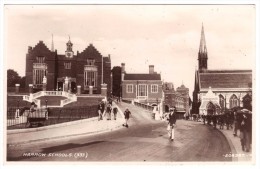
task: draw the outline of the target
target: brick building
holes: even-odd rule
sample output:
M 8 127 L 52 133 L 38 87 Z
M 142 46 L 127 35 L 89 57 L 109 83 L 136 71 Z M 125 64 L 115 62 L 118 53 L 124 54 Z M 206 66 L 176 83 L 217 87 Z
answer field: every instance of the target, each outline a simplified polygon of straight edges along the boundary
M 166 82 L 163 84 L 164 100 L 164 106 L 163 104 L 164 110 L 165 112 L 169 112 L 169 108 L 171 108 L 175 106 L 178 114 L 179 114 L 179 118 L 182 118 L 186 113 L 188 116 L 190 110 L 189 99 L 189 89 L 182 85 L 175 90 L 173 84 L 168 82 Z
M 77 87 L 81 86 L 80 87 L 81 92 L 88 93 L 90 86 L 93 86 L 93 93 L 100 94 L 101 92 L 101 84 L 107 84 L 107 94 L 110 94 L 111 90 L 111 63 L 110 56 L 106 57 L 102 56 L 98 50 L 91 44 L 87 48 L 81 52 L 74 53 L 73 48 L 73 43 L 69 40 L 66 44 L 66 50 L 64 54 L 58 54 L 56 49 L 55 52 L 52 43 L 52 50 L 49 50 L 42 40 L 34 47 L 28 46 L 28 52 L 26 56 L 26 88 L 32 83 L 34 90 L 42 90 L 43 82 L 44 75 L 47 79 L 47 84 L 46 88 L 51 91 L 56 90 L 66 90 L 66 89 L 70 92 L 74 93 L 77 91 Z
M 121 66 L 122 70 L 122 99 L 131 101 L 134 100 L 138 102 L 145 103 L 153 106 L 157 105 L 161 102 L 162 98 L 162 84 L 161 75 L 156 73 L 154 70 L 154 66 L 152 65 L 149 66 L 149 73 L 143 74 L 145 73 L 139 74 L 130 74 L 125 72 L 125 65 L 123 62 Z

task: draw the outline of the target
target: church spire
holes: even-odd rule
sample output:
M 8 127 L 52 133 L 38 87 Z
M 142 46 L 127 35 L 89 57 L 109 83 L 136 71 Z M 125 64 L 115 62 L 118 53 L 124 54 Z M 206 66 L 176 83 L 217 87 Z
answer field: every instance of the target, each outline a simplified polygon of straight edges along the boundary
M 201 37 L 200 42 L 199 53 L 207 53 L 206 42 L 205 38 L 204 29 L 203 22 L 202 24 Z
M 202 26 L 201 35 L 200 44 L 198 56 L 198 63 L 200 72 L 202 70 L 206 70 L 207 68 L 207 59 L 208 61 L 207 53 L 206 42 L 205 38 L 204 29 L 203 23 L 202 22 Z

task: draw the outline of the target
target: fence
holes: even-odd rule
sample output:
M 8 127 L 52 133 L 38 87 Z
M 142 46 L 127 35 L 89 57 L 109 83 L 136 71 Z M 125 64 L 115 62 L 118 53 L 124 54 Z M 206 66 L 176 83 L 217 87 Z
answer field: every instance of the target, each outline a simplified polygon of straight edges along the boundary
M 145 109 L 151 111 L 153 111 L 154 107 L 149 105 L 137 102 L 134 102 L 134 105 Z
M 89 106 L 70 108 L 55 108 L 41 109 L 35 112 L 31 112 L 28 108 L 24 108 L 20 109 L 16 108 L 8 108 L 7 113 L 7 129 L 20 129 L 32 127 L 36 127 L 45 126 L 77 120 L 86 119 L 99 116 L 98 115 L 97 111 L 97 107 L 98 106 L 94 105 L 93 106 Z

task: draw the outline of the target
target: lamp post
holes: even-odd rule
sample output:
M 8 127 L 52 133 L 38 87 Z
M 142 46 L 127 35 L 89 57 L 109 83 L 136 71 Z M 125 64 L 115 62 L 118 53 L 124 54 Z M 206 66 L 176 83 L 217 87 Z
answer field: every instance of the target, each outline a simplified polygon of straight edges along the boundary
M 46 108 L 47 108 L 47 104 L 48 100 L 46 98 L 45 103 Z

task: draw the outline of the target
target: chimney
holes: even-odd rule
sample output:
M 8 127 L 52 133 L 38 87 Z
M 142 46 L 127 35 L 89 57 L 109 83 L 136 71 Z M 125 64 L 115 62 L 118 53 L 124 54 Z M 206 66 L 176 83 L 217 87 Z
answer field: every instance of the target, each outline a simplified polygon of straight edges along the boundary
M 121 63 L 121 80 L 123 81 L 124 80 L 125 70 L 125 63 Z
M 149 74 L 154 74 L 154 65 L 149 65 Z
M 121 72 L 124 73 L 125 73 L 125 63 L 121 63 Z

